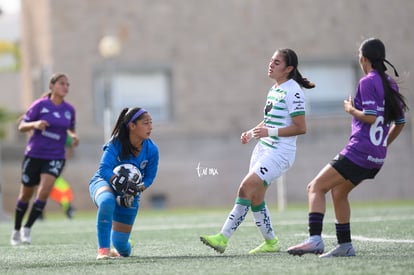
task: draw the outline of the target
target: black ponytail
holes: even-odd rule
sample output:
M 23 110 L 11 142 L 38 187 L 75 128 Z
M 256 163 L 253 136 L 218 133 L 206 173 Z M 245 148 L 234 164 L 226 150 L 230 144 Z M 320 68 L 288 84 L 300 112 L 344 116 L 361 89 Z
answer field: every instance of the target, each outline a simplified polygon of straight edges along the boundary
M 385 59 L 385 47 L 381 40 L 375 38 L 371 38 L 362 42 L 360 49 L 361 54 L 368 59 L 371 63 L 372 68 L 376 70 L 379 74 L 382 80 L 384 91 L 384 119 L 385 123 L 389 123 L 396 120 L 402 116 L 404 112 L 408 110 L 408 107 L 406 103 L 405 97 L 397 91 L 392 87 L 390 81 L 393 81 L 385 72 L 387 69 L 384 63 L 385 62 L 390 65 L 393 69 L 396 76 L 399 76 L 397 71 L 391 63 Z
M 116 122 L 111 135 L 111 142 L 114 142 L 115 139 L 118 139 L 121 144 L 122 148 L 119 158 L 122 160 L 129 158 L 131 154 L 132 155 L 136 153 L 139 150 L 134 146 L 133 146 L 129 139 L 129 123 L 133 122 L 134 123 L 143 116 L 142 114 L 131 121 L 135 114 L 137 114 L 142 108 L 125 108 L 121 110 L 121 111 Z
M 286 66 L 291 66 L 294 68 L 293 69 L 288 76 L 289 79 L 292 79 L 296 81 L 300 86 L 304 88 L 309 89 L 315 88 L 315 84 L 302 76 L 298 69 L 298 58 L 296 54 L 293 50 L 287 48 L 285 49 L 279 49 L 278 52 L 282 54 L 285 62 Z

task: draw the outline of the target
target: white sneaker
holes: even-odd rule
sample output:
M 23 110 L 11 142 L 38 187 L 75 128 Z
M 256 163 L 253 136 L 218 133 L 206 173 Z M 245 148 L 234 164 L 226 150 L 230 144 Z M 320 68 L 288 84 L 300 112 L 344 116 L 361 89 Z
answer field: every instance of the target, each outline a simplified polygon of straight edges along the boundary
M 295 246 L 288 248 L 287 252 L 292 255 L 296 255 L 301 256 L 306 253 L 318 254 L 322 254 L 324 250 L 324 244 L 322 239 L 320 235 L 315 235 L 310 237 L 303 242 Z
M 11 237 L 10 242 L 12 246 L 16 246 L 21 244 L 21 238 L 20 231 L 18 230 L 13 230 L 12 233 Z
M 21 240 L 23 244 L 30 244 L 31 242 L 31 228 L 26 227 L 22 227 L 24 228 L 21 228 L 20 232 L 21 236 L 20 235 L 21 239 Z
M 328 252 L 319 256 L 321 258 L 341 257 L 348 257 L 355 256 L 356 254 L 351 242 L 347 243 L 339 244 L 337 246 Z

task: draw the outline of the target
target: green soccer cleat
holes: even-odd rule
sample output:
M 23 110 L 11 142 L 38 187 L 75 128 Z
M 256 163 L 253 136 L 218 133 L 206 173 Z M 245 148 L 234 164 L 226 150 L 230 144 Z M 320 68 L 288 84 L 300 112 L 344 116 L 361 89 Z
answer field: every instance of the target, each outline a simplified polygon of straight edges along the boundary
M 134 248 L 135 244 L 135 242 L 131 239 L 128 240 L 128 241 L 130 245 L 131 249 Z
M 250 250 L 249 253 L 250 254 L 270 253 L 279 252 L 280 250 L 279 242 L 277 237 L 273 238 L 275 239 L 270 240 L 266 240 L 259 246 L 254 249 Z
M 225 250 L 226 249 L 228 240 L 223 234 L 219 233 L 215 235 L 204 235 L 200 236 L 200 240 L 206 245 L 209 246 L 219 253 L 223 253 Z

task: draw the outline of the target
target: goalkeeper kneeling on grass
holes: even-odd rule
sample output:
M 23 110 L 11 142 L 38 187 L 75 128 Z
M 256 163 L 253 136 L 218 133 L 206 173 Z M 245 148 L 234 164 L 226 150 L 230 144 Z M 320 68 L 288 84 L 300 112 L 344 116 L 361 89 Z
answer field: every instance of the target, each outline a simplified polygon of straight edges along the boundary
M 97 207 L 96 225 L 98 244 L 98 254 L 97 259 L 105 259 L 122 256 L 126 257 L 131 255 L 131 246 L 130 235 L 139 207 L 139 203 L 142 192 L 152 184 L 158 169 L 159 154 L 156 144 L 151 141 L 150 136 L 152 129 L 152 120 L 150 115 L 144 108 L 124 108 L 120 113 L 110 139 L 104 146 L 98 170 L 92 178 L 89 185 L 90 197 Z

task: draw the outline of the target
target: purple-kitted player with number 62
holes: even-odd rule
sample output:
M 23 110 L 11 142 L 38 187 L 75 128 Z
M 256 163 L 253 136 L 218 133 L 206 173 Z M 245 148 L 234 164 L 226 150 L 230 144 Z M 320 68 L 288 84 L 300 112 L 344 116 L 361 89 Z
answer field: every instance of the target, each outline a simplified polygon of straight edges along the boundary
M 348 143 L 332 161 L 322 169 L 319 173 L 308 185 L 309 215 L 309 231 L 310 237 L 300 244 L 289 248 L 288 253 L 294 255 L 302 255 L 306 253 L 322 254 L 322 258 L 345 256 L 355 256 L 355 251 L 351 243 L 350 220 L 350 207 L 347 195 L 360 183 L 364 180 L 374 178 L 381 168 L 386 157 L 387 148 L 397 137 L 403 129 L 405 122 L 404 112 L 408 110 L 404 97 L 398 92 L 398 86 L 394 80 L 385 73 L 386 69 L 384 62 L 388 64 L 394 69 L 394 73 L 398 78 L 398 73 L 392 64 L 385 59 L 385 47 L 381 40 L 374 38 L 369 38 L 362 43 L 359 50 L 359 64 L 365 76 L 360 79 L 354 100 L 350 97 L 344 101 L 344 110 L 352 116 L 352 132 Z M 336 220 L 336 233 L 338 245 L 330 251 L 324 254 L 324 245 L 321 237 L 323 221 L 326 205 L 325 193 L 331 191 Z

